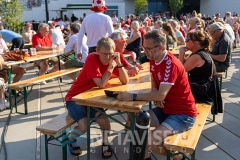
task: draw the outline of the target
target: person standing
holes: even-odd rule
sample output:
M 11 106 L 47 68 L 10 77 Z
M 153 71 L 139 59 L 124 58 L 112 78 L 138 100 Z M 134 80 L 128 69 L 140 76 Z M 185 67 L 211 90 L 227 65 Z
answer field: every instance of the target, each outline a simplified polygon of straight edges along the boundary
M 89 53 L 95 52 L 98 40 L 99 40 L 103 37 L 109 36 L 114 31 L 111 17 L 110 17 L 107 15 L 103 14 L 103 12 L 107 10 L 107 7 L 105 6 L 105 2 L 104 0 L 100 0 L 97 2 L 98 1 L 93 1 L 91 10 L 95 12 L 85 17 L 82 23 L 82 25 L 80 31 L 78 35 L 78 50 L 77 55 L 80 60 L 82 56 L 82 40 L 85 34 L 87 35 L 87 45 L 89 48 Z

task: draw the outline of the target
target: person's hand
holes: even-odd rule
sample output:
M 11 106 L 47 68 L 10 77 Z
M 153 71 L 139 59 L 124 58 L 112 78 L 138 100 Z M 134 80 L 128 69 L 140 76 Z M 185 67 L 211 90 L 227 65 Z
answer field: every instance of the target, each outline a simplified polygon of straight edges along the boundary
M 112 57 L 112 58 L 116 63 L 117 65 L 121 65 L 120 57 L 120 53 L 119 52 L 115 52 Z
M 132 69 L 128 71 L 128 75 L 131 76 L 129 77 L 137 75 L 139 71 L 138 67 L 133 67 Z
M 123 101 L 129 101 L 133 100 L 132 94 L 127 92 L 114 92 L 114 94 L 118 94 L 117 99 Z
M 113 59 L 112 57 L 109 62 L 108 69 L 112 70 L 118 65 L 116 63 Z
M 136 66 L 139 70 L 143 70 L 143 66 L 138 63 L 137 62 Z
M 77 57 L 80 61 L 82 58 L 82 53 L 78 53 L 77 56 Z
M 157 107 L 164 108 L 164 103 L 166 102 L 162 101 L 154 101 L 154 105 Z
M 184 56 L 186 51 L 187 51 L 186 47 L 181 47 L 179 50 L 179 55 L 183 56 L 182 55 Z
M 60 49 L 60 45 L 56 45 L 56 50 L 59 50 Z

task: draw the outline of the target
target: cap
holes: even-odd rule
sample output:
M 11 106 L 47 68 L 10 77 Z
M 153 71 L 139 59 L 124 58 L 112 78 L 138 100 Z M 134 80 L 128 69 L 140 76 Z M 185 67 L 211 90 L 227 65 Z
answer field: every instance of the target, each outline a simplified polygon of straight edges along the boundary
M 221 25 L 220 24 L 215 22 L 216 23 L 211 24 L 209 27 L 209 31 L 212 32 L 218 30 L 222 30 L 223 29 Z
M 107 7 L 105 5 L 105 0 L 92 0 L 92 8 L 90 8 L 90 10 L 95 11 L 103 11 L 107 10 Z
M 54 21 L 53 21 L 49 23 L 48 22 L 49 26 L 54 26 L 58 23 Z
M 29 27 L 33 25 L 30 23 L 25 23 L 24 26 L 28 26 Z

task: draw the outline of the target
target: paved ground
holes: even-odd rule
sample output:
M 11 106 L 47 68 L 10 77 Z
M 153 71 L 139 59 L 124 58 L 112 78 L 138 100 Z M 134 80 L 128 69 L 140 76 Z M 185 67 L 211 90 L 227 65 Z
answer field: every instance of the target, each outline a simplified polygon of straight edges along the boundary
M 65 111 L 65 109 L 62 96 L 64 97 L 70 86 L 71 81 L 64 77 L 64 82 L 60 84 L 61 86 L 61 92 L 60 90 L 58 81 L 54 81 L 45 85 L 35 85 L 29 95 L 28 102 L 29 114 L 27 115 L 16 114 L 14 109 L 5 139 L 6 144 L 7 158 L 9 160 L 45 160 L 44 141 L 44 137 L 40 133 L 36 132 L 36 126 L 40 125 Z M 228 71 L 227 78 L 223 80 L 222 96 L 224 104 L 224 113 L 216 116 L 216 122 L 212 123 L 206 122 L 202 135 L 197 146 L 196 156 L 198 160 L 225 160 L 240 159 L 239 145 L 240 143 L 240 98 L 240 74 L 239 70 L 240 66 L 240 50 L 238 49 L 233 52 L 232 64 Z M 127 135 L 123 132 L 123 127 L 113 122 L 111 124 L 112 130 L 110 138 L 113 144 L 113 148 L 116 153 L 116 158 L 114 155 L 111 159 L 128 160 L 128 143 L 124 144 L 127 140 Z M 101 145 L 100 133 L 98 129 L 92 129 L 91 136 L 92 143 L 91 144 L 92 150 L 91 159 L 97 160 L 101 160 Z M 50 160 L 61 160 L 62 158 L 60 147 L 49 145 Z M 75 160 L 78 158 L 81 160 L 86 160 L 86 139 L 82 138 L 80 145 L 84 153 L 79 157 L 74 157 L 68 153 L 68 160 Z M 7 120 L 9 110 L 6 110 L 0 113 L 0 132 L 1 134 Z M 35 70 L 29 70 L 24 78 L 27 78 L 35 76 Z M 5 160 L 4 148 L 2 149 L 0 156 L 0 160 Z M 19 110 L 23 112 L 23 101 L 19 101 Z M 154 155 L 158 160 L 167 158 L 154 154 Z M 118 119 L 123 121 L 123 118 L 119 116 Z M 144 109 L 149 108 L 146 105 Z M 208 116 L 212 119 L 212 115 Z M 62 90 L 63 95 L 61 93 Z

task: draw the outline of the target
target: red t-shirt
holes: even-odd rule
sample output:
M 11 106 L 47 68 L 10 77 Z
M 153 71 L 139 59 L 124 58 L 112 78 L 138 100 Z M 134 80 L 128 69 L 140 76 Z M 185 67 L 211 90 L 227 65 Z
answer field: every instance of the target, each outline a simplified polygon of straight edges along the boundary
M 84 64 L 84 66 L 79 75 L 77 79 L 73 84 L 67 94 L 65 98 L 65 101 L 71 101 L 73 97 L 79 94 L 96 86 L 95 81 L 94 83 L 93 78 L 101 78 L 106 71 L 107 71 L 108 65 L 104 65 L 100 60 L 98 55 L 96 52 L 88 55 Z M 119 76 L 119 72 L 117 67 L 115 67 L 110 78 L 115 78 Z M 122 54 L 120 54 L 121 62 L 123 65 L 124 67 L 124 63 L 126 65 L 124 61 L 122 61 L 122 58 L 125 59 Z
M 141 39 L 142 45 L 143 47 L 144 37 L 145 33 L 146 35 L 146 30 L 145 29 L 141 27 L 140 29 L 139 27 L 139 30 L 141 34 Z
M 148 16 L 147 18 L 147 25 L 150 26 L 151 26 L 151 20 Z
M 182 27 L 181 25 L 179 29 L 183 36 L 184 37 L 188 36 L 187 35 L 185 31 Z
M 150 60 L 150 71 L 152 75 L 154 81 L 158 88 L 162 84 L 171 84 L 172 86 L 170 90 L 164 100 L 164 108 L 162 109 L 165 114 L 185 114 L 189 116 L 196 116 L 196 106 L 194 98 L 192 94 L 187 76 L 184 67 L 181 63 L 175 56 L 168 52 L 164 55 L 162 62 L 161 60 L 157 65 L 154 60 Z
M 128 18 L 125 22 L 125 24 L 126 24 L 130 26 L 131 22 L 130 18 L 129 20 Z
M 39 32 L 37 34 L 33 35 L 32 40 L 32 46 L 34 49 L 36 45 L 37 45 L 46 46 L 44 47 L 52 46 L 52 40 L 50 36 L 50 34 L 49 34 L 44 37 L 43 38 Z

